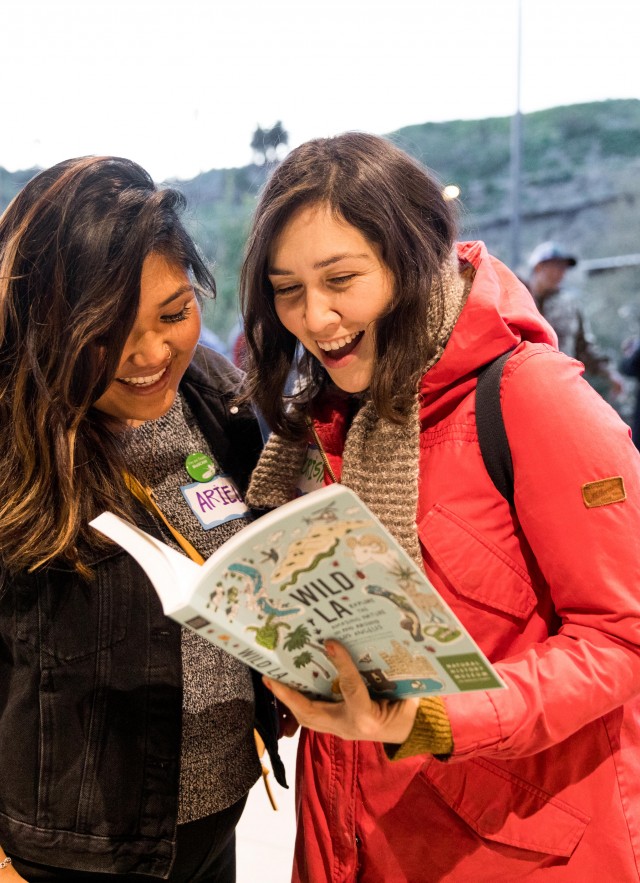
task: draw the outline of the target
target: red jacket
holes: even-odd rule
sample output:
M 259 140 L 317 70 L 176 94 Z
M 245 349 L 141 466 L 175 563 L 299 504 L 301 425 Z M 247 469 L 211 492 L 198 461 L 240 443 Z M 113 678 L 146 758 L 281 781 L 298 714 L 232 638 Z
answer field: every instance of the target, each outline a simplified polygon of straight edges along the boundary
M 472 290 L 441 359 L 425 376 L 422 385 L 420 488 L 417 522 L 426 573 L 499 670 L 509 689 L 445 697 L 456 747 L 448 763 L 425 755 L 391 763 L 378 743 L 352 742 L 304 731 L 301 738 L 298 771 L 298 828 L 294 880 L 309 883 L 428 883 L 447 880 L 457 883 L 512 883 L 517 880 L 616 883 L 640 880 L 640 535 L 640 459 L 620 418 L 581 378 L 582 366 L 554 350 L 555 337 L 516 278 L 479 243 L 465 243 L 458 250 L 477 270 Z M 482 462 L 475 426 L 475 374 L 481 365 L 517 344 L 505 369 L 500 395 L 515 468 L 515 514 L 495 489 Z M 618 476 L 623 476 L 626 500 L 586 508 L 582 485 Z M 319 423 L 325 442 L 339 461 L 341 414 L 336 414 L 331 428 Z

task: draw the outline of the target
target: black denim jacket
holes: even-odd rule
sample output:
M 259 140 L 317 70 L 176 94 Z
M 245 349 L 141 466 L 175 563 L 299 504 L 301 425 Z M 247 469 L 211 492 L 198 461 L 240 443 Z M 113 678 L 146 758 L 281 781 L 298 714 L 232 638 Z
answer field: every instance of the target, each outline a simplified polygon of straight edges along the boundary
M 115 550 L 94 563 L 95 580 L 87 584 L 68 569 L 54 567 L 9 579 L 0 566 L 0 843 L 7 851 L 30 861 L 87 871 L 167 876 L 174 861 L 182 704 L 180 626 L 164 616 L 156 593 L 137 563 L 127 554 Z M 261 447 L 260 431 L 250 409 L 232 406 L 239 375 L 221 356 L 200 347 L 180 387 L 214 451 L 216 459 L 244 491 Z M 256 725 L 268 748 L 276 778 L 284 785 L 284 770 L 277 753 L 277 717 L 273 698 L 255 675 Z M 140 510 L 140 527 L 158 534 L 148 515 Z

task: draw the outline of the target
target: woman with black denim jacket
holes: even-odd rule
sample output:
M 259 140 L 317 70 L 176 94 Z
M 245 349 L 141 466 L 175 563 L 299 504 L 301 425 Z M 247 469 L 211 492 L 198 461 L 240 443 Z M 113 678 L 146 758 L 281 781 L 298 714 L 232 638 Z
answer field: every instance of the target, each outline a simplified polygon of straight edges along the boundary
M 235 879 L 235 828 L 250 788 L 262 772 L 254 744 L 254 725 L 269 747 L 277 778 L 283 783 L 283 771 L 276 754 L 276 712 L 261 683 L 241 663 L 164 617 L 156 594 L 135 561 L 91 531 L 88 521 L 105 509 L 115 510 L 171 543 L 163 523 L 130 494 L 130 475 L 151 489 L 163 515 L 205 558 L 251 518 L 242 501 L 229 510 L 198 512 L 183 491 L 192 481 L 235 483 L 241 497 L 262 443 L 252 412 L 233 403 L 241 376 L 223 357 L 197 346 L 200 329 L 200 294 L 216 292 L 213 280 L 178 218 L 183 198 L 172 189 L 159 190 L 140 166 L 121 158 L 86 158 L 67 161 L 39 174 L 19 193 L 0 221 L 0 562 L 0 881 L 148 879 L 229 883 Z M 208 468 L 194 472 L 192 453 Z

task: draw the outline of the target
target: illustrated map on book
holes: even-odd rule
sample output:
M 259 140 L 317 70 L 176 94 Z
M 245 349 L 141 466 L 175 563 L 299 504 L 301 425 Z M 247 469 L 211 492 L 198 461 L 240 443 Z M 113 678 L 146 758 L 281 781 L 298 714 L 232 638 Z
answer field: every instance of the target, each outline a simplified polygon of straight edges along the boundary
M 105 511 L 90 524 L 126 549 L 144 569 L 158 593 L 165 613 L 262 673 L 312 695 L 339 698 L 335 669 L 323 649 L 323 640 L 334 637 L 348 648 L 373 697 L 394 698 L 501 688 L 505 686 L 476 644 L 418 567 L 353 491 L 337 483 L 303 496 L 267 514 L 234 535 L 201 566 L 169 546 L 113 514 Z

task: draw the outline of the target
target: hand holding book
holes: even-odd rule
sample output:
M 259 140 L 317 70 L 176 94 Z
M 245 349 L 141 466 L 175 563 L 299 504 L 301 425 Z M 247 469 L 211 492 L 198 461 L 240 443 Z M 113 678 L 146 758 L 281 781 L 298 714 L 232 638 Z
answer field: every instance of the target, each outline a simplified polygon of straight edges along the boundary
M 342 702 L 313 700 L 279 682 L 265 678 L 264 682 L 277 698 L 288 707 L 300 725 L 320 732 L 332 734 L 348 740 L 365 740 L 401 744 L 407 739 L 413 727 L 419 702 L 415 697 L 399 701 L 383 699 L 375 700 L 371 698 L 360 673 L 347 650 L 338 642 L 326 640 L 324 647 L 337 671 Z

